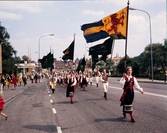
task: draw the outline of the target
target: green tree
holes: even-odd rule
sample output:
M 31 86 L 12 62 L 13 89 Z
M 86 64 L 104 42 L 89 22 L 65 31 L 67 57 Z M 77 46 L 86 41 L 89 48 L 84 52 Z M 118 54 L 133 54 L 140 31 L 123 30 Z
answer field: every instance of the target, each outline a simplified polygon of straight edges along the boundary
M 161 73 L 163 73 L 164 68 L 166 61 L 165 46 L 160 43 L 155 43 L 153 44 L 152 45 L 153 64 L 154 74 Z M 138 56 L 134 58 L 139 64 L 140 66 L 140 70 L 143 74 L 149 76 L 150 78 L 151 74 L 151 45 L 147 45 L 145 48 L 144 52 L 143 52 Z
M 23 61 L 28 61 L 29 59 L 29 57 L 25 55 L 23 56 L 22 57 Z
M 8 74 L 15 73 L 16 73 L 17 67 L 14 65 L 18 63 L 19 60 L 20 62 L 20 58 L 18 57 L 16 57 L 16 55 L 17 51 L 15 50 L 14 49 L 10 43 L 9 41 L 10 37 L 9 33 L 7 32 L 6 28 L 0 25 L 0 42 L 2 45 L 2 72 L 3 74 L 10 73 Z
M 138 76 L 140 73 L 139 65 L 137 61 L 134 60 L 134 58 L 129 58 L 127 55 L 126 64 L 127 66 L 131 66 L 133 69 L 133 75 Z M 121 74 L 125 72 L 124 64 L 125 60 L 125 58 L 122 58 L 117 66 L 117 71 Z

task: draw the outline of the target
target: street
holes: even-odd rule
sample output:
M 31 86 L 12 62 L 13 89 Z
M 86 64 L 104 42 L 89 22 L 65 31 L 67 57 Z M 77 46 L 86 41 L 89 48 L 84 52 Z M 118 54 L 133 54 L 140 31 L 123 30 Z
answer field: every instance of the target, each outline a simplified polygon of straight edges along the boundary
M 144 95 L 135 90 L 135 96 L 133 104 L 133 112 L 136 123 L 130 122 L 130 117 L 128 114 L 126 118 L 123 118 L 122 111 L 122 107 L 119 100 L 122 94 L 122 87 L 119 83 L 118 79 L 114 78 L 109 78 L 109 83 L 108 100 L 103 99 L 103 90 L 102 83 L 99 83 L 99 87 L 95 87 L 95 78 L 92 86 L 88 85 L 87 90 L 83 91 L 79 86 L 74 95 L 74 102 L 75 103 L 71 104 L 69 98 L 66 98 L 66 89 L 58 85 L 56 86 L 55 94 L 51 94 L 48 83 L 48 79 L 43 79 L 41 83 L 30 83 L 26 86 L 17 87 L 20 93 L 5 104 L 5 108 L 3 112 L 8 115 L 8 119 L 6 122 L 3 116 L 0 116 L 0 133 L 67 133 L 167 133 L 167 84 L 159 84 L 145 83 L 139 82 L 139 85 L 144 89 Z M 8 91 L 13 91 L 8 89 L 4 94 Z

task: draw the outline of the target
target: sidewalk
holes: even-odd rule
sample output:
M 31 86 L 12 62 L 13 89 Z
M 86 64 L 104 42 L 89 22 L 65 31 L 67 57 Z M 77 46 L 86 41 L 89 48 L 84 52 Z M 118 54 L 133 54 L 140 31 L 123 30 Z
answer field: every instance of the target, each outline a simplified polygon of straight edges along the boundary
M 23 82 L 21 86 L 16 86 L 16 89 L 14 90 L 12 90 L 12 84 L 10 84 L 10 86 L 8 90 L 3 90 L 3 96 L 5 100 L 5 104 L 6 103 L 17 96 L 18 95 L 25 89 L 30 86 L 32 85 L 30 81 L 27 81 L 27 85 L 25 86 L 24 87 Z

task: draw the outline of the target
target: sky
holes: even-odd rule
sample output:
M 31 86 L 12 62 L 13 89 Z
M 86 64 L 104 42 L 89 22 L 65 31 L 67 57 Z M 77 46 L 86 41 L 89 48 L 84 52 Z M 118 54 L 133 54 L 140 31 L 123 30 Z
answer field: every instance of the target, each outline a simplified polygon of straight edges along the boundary
M 31 58 L 31 60 L 37 61 L 39 57 L 41 58 L 46 55 L 50 52 L 54 53 L 54 58 L 60 60 L 63 55 L 63 51 L 70 45 L 74 38 L 75 33 L 75 40 L 74 59 L 78 58 L 81 59 L 84 55 L 87 59 L 90 58 L 88 51 L 89 47 L 99 44 L 103 43 L 107 38 L 91 43 L 87 43 L 83 35 L 83 31 L 81 31 L 81 25 L 94 22 L 101 20 L 101 19 L 122 9 L 127 6 L 127 0 L 79 0 L 73 1 L 61 0 L 59 1 L 0 1 L 0 18 L 1 26 L 5 27 L 10 35 L 9 41 L 13 47 L 17 52 L 17 56 L 21 57 L 25 55 Z M 129 12 L 127 46 L 127 56 L 132 57 L 138 56 L 143 52 L 145 47 L 151 42 L 150 39 L 152 37 L 152 43 L 163 43 L 166 36 L 166 0 L 129 0 L 130 4 L 129 7 L 146 11 L 147 13 L 137 10 L 130 10 Z M 121 39 L 122 40 L 115 40 L 112 54 L 107 57 L 117 57 L 115 56 L 124 57 L 125 55 L 125 40 Z M 150 16 L 151 26 L 151 37 L 150 36 L 150 29 L 149 18 L 147 12 Z M 49 36 L 49 34 L 54 34 L 54 36 Z

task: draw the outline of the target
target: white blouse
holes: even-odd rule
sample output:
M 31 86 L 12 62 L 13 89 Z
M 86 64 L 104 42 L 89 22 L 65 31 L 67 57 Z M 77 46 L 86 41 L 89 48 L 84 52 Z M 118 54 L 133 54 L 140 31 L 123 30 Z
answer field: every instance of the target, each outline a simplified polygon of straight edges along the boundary
M 139 85 L 135 77 L 134 78 L 134 87 L 140 92 L 144 91 L 143 90 Z M 123 85 L 125 84 L 125 78 L 123 76 L 120 81 L 120 84 Z M 130 78 L 132 78 L 132 76 L 127 76 L 129 75 L 126 76 L 128 79 L 129 82 Z

